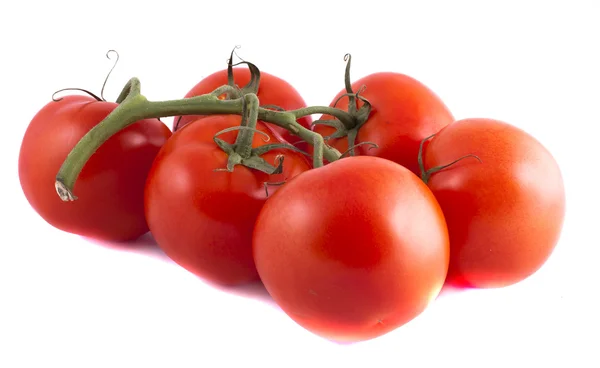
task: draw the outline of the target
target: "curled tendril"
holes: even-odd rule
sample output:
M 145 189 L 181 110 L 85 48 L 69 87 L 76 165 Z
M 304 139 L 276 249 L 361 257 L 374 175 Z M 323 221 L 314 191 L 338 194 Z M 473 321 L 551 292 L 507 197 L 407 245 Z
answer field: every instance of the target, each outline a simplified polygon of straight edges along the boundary
M 52 100 L 55 102 L 61 101 L 64 98 L 56 98 L 56 95 L 61 92 L 68 91 L 80 91 L 85 93 L 89 95 L 98 101 L 104 101 L 103 99 L 90 91 L 85 89 L 79 88 L 65 88 L 54 92 L 52 96 Z
M 68 91 L 80 91 L 85 93 L 89 95 L 95 99 L 100 102 L 103 101 L 107 101 L 104 97 L 104 90 L 108 80 L 112 72 L 115 68 L 117 64 L 119 59 L 119 55 L 117 51 L 112 49 L 107 51 L 106 56 L 109 60 L 112 60 L 111 54 L 117 55 L 114 63 L 110 70 L 106 76 L 102 86 L 100 96 L 97 95 L 88 90 L 80 88 L 65 88 L 54 92 L 52 96 L 52 100 L 56 102 L 60 101 L 64 98 L 56 98 L 56 95 L 61 92 Z
M 232 51 L 232 55 L 234 55 L 239 59 L 243 61 L 244 59 L 240 57 L 238 53 L 235 51 L 238 50 L 241 48 L 241 45 L 236 45 Z
M 106 101 L 103 94 L 104 94 L 104 90 L 108 80 L 112 72 L 115 68 L 119 60 L 119 55 L 117 51 L 112 49 L 107 51 L 106 56 L 109 60 L 112 60 L 111 55 L 111 54 L 115 54 L 116 58 L 113 64 L 113 65 L 106 76 L 101 89 L 101 93 L 100 95 L 103 101 Z
M 270 138 L 268 134 L 264 132 L 257 129 L 246 126 L 234 126 L 236 127 L 232 127 L 224 129 L 216 133 L 212 138 L 216 138 L 221 135 L 228 132 L 237 130 L 248 129 L 260 134 L 264 136 L 263 141 L 266 142 L 270 141 Z
M 345 152 L 340 155 L 340 158 L 342 158 L 349 154 L 350 152 L 359 146 L 365 145 L 369 145 L 372 146 L 368 149 L 370 150 L 375 148 L 379 148 L 379 147 L 376 143 L 370 142 L 361 142 L 357 144 L 356 144 L 349 148 Z
M 344 57 L 344 62 L 345 60 L 346 64 L 344 79 L 345 88 L 347 93 L 353 93 L 351 81 L 350 76 L 351 60 L 351 56 L 348 52 Z M 355 103 L 351 99 L 350 103 Z
M 232 63 L 234 55 L 240 59 L 240 60 L 244 60 L 237 54 L 236 50 L 241 48 L 241 45 L 235 45 L 230 54 L 230 57 L 225 61 L 229 64 L 230 63 Z
M 258 67 L 254 64 L 250 62 L 246 61 L 241 61 L 237 63 L 230 65 L 231 74 L 233 79 L 233 67 L 238 66 L 243 64 L 247 65 L 247 66 L 250 71 L 250 80 L 245 86 L 240 89 L 247 92 L 258 93 L 258 88 L 260 81 L 260 71 Z M 229 75 L 229 70 L 228 73 Z
M 235 45 L 230 54 L 230 56 L 227 60 L 228 70 L 227 68 L 228 81 L 228 85 L 234 86 L 233 69 L 232 71 L 233 65 L 233 57 L 234 55 L 241 59 L 238 54 L 237 55 L 236 49 L 238 49 L 242 46 L 239 45 Z
M 228 60 L 227 61 L 228 66 L 227 69 L 227 84 L 233 87 L 237 87 L 235 83 L 234 77 L 233 68 L 240 65 L 245 64 L 247 65 L 250 71 L 251 75 L 250 81 L 243 87 L 240 89 L 244 92 L 250 92 L 257 93 L 260 80 L 260 71 L 257 66 L 250 62 L 246 61 L 237 54 L 236 49 L 239 49 L 241 47 L 237 44 L 231 52 Z M 233 58 L 234 54 L 241 61 L 233 65 Z

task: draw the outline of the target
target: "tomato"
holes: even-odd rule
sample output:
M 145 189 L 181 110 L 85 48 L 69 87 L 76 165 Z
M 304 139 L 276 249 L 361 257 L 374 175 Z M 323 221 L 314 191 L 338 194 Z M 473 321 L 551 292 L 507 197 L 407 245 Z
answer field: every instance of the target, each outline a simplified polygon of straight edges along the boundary
M 284 312 L 305 329 L 331 340 L 351 342 L 369 339 L 388 333 L 418 316 L 439 293 L 446 277 L 449 254 L 448 234 L 442 212 L 433 195 L 424 183 L 407 169 L 391 161 L 375 157 L 356 156 L 342 159 L 299 175 L 277 191 L 263 207 L 256 222 L 253 241 L 253 249 L 257 270 L 267 290 Z
M 146 178 L 156 154 L 171 135 L 169 128 L 157 119 L 149 119 L 136 122 L 110 138 L 100 147 L 83 168 L 72 190 L 79 198 L 72 202 L 63 202 L 57 195 L 54 184 L 57 173 L 69 153 L 83 136 L 117 107 L 116 103 L 100 101 L 88 96 L 71 95 L 47 104 L 32 119 L 23 138 L 19 156 L 19 178 L 25 196 L 35 211 L 49 224 L 63 231 L 103 240 L 122 241 L 134 239 L 149 231 L 145 220 L 143 194 Z
M 278 155 L 284 155 L 283 173 L 271 175 L 241 166 L 236 166 L 232 172 L 214 170 L 226 167 L 228 155 L 212 141 L 214 134 L 224 129 L 240 125 L 241 117 L 234 115 L 216 115 L 193 122 L 178 130 L 159 153 L 149 175 L 145 191 L 146 214 L 150 229 L 159 245 L 170 258 L 185 269 L 209 282 L 222 285 L 234 285 L 259 280 L 252 256 L 252 233 L 255 220 L 267 197 L 265 183 L 284 182 L 309 169 L 308 161 L 299 153 L 285 149 L 278 149 L 260 156 L 270 163 L 274 163 Z M 272 138 L 269 142 L 264 142 L 262 135 L 254 134 L 253 146 L 258 147 L 268 143 L 278 143 L 272 137 L 268 128 L 259 122 L 257 128 Z M 233 143 L 238 133 L 233 130 L 218 137 L 229 143 Z M 268 186 L 269 196 L 279 190 L 279 185 Z
M 257 94 L 261 106 L 266 105 L 275 105 L 287 110 L 292 110 L 306 107 L 306 103 L 299 93 L 294 87 L 284 80 L 276 76 L 261 71 L 259 87 Z M 208 76 L 195 85 L 185 96 L 186 98 L 210 93 L 219 87 L 228 84 L 227 69 L 223 69 Z M 249 69 L 244 67 L 233 68 L 234 80 L 237 86 L 242 87 L 246 85 L 250 80 L 251 75 Z M 283 128 L 269 123 L 265 123 L 272 127 L 283 139 L 290 143 L 295 144 L 302 139 L 293 135 Z M 173 130 L 175 131 L 189 123 L 203 117 L 196 115 L 186 115 L 181 117 L 178 124 L 179 117 L 175 117 L 173 121 Z M 312 122 L 311 115 L 297 119 L 297 122 L 309 130 Z
M 522 130 L 505 122 L 491 119 L 473 118 L 458 121 L 441 130 L 431 141 L 424 153 L 424 164 L 426 169 L 442 166 L 468 154 L 478 155 L 482 163 L 472 158 L 465 158 L 445 169 L 432 174 L 428 184 L 443 209 L 449 229 L 451 253 L 448 282 L 472 287 L 501 287 L 519 282 L 537 271 L 550 256 L 559 238 L 565 213 L 565 192 L 560 170 L 557 163 L 549 151 L 533 137 Z
M 391 72 L 381 72 L 371 74 L 352 83 L 352 91 L 359 91 L 364 85 L 365 89 L 359 94 L 368 100 L 373 107 L 366 123 L 359 128 L 355 144 L 362 142 L 369 142 L 377 144 L 378 149 L 366 144 L 356 147 L 355 152 L 359 155 L 367 155 L 380 157 L 388 159 L 408 168 L 414 173 L 418 175 L 419 171 L 417 160 L 420 142 L 427 137 L 454 121 L 454 117 L 449 109 L 439 97 L 425 85 L 413 78 L 403 74 Z M 348 137 L 329 139 L 328 144 L 342 152 L 348 151 Z M 342 97 L 347 91 L 342 89 L 336 96 L 329 106 L 334 106 L 335 101 L 339 100 L 336 107 L 346 110 L 348 106 L 348 97 Z M 334 128 L 323 125 L 315 125 L 313 130 L 324 136 L 329 136 L 335 132 Z M 328 115 L 324 115 L 318 120 L 329 120 L 334 118 Z M 359 101 L 358 106 L 364 105 Z

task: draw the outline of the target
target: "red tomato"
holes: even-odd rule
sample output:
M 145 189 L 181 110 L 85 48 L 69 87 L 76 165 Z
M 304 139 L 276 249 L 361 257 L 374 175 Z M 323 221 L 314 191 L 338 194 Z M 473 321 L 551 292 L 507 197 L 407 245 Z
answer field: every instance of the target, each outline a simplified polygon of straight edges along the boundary
M 466 158 L 451 166 L 432 175 L 428 184 L 443 209 L 449 229 L 451 253 L 448 282 L 475 287 L 502 287 L 521 281 L 538 270 L 551 254 L 559 238 L 565 212 L 565 193 L 560 170 L 552 155 L 534 138 L 518 128 L 498 120 L 473 118 L 457 121 L 441 131 L 433 138 L 425 151 L 424 162 L 426 169 L 444 165 L 468 154 L 478 155 L 482 163 L 472 158 Z
M 95 100 L 92 96 L 65 96 L 59 102 L 51 101 L 37 113 L 26 130 L 20 150 L 19 161 L 19 177 L 24 194 L 31 205 L 43 219 L 56 228 L 71 233 L 103 240 L 118 241 L 134 239 L 149 231 L 144 215 L 143 191 L 148 172 L 157 153 L 171 135 L 169 128 L 157 119 L 143 120 L 135 123 L 108 139 L 87 162 L 74 185 L 73 191 L 79 198 L 73 202 L 64 202 L 58 197 L 54 185 L 57 173 L 69 153 L 83 136 L 117 107 L 116 103 Z
M 256 222 L 253 241 L 254 257 L 259 274 L 267 290 L 283 311 L 304 328 L 328 339 L 350 342 L 369 339 L 388 333 L 418 316 L 438 294 L 445 280 L 448 265 L 449 249 L 446 225 L 440 208 L 427 186 L 407 169 L 390 161 L 374 157 L 357 156 L 342 159 L 299 175 L 283 187 L 267 201 Z
M 171 259 L 189 271 L 213 283 L 225 285 L 232 285 L 259 280 L 252 256 L 252 233 L 255 220 L 267 198 L 264 183 L 274 183 L 288 180 L 310 168 L 306 160 L 298 153 L 283 148 L 261 155 L 267 162 L 275 164 L 277 154 L 285 157 L 282 174 L 268 175 L 257 170 L 236 166 L 233 172 L 215 171 L 226 167 L 228 156 L 211 139 L 217 132 L 227 128 L 240 125 L 241 117 L 234 115 L 206 117 L 177 131 L 158 154 L 149 176 L 145 192 L 146 214 L 150 229 L 158 244 Z M 232 131 L 218 137 L 229 143 L 234 142 L 238 132 Z M 267 144 L 259 134 L 254 135 L 253 147 L 258 147 Z M 271 132 L 260 122 L 256 128 L 266 133 Z M 270 196 L 278 190 L 278 186 L 268 186 Z M 270 143 L 278 143 L 271 137 Z
M 420 175 L 417 160 L 420 142 L 427 137 L 454 121 L 454 117 L 442 100 L 427 87 L 420 82 L 406 75 L 392 72 L 381 72 L 372 74 L 358 80 L 352 84 L 353 91 L 357 91 L 363 86 L 367 87 L 360 95 L 368 100 L 373 106 L 368 120 L 359 130 L 355 144 L 362 142 L 371 142 L 377 144 L 379 148 L 373 148 L 369 145 L 362 145 L 356 148 L 356 154 L 375 156 L 388 159 L 408 168 L 414 173 Z M 348 151 L 348 137 L 328 140 L 328 144 L 342 152 Z M 315 125 L 313 130 L 325 136 L 333 134 L 335 129 L 331 127 L 322 125 Z M 335 107 L 346 110 L 348 106 L 348 97 L 342 97 Z M 341 90 L 329 106 L 333 106 L 335 101 L 347 91 Z M 324 115 L 320 120 L 333 119 L 328 115 Z M 361 101 L 357 106 L 363 106 Z
M 292 110 L 306 107 L 306 103 L 297 90 L 287 82 L 276 76 L 261 71 L 259 87 L 257 94 L 261 105 L 275 105 L 287 110 Z M 228 83 L 227 73 L 227 69 L 223 69 L 208 76 L 195 85 L 185 96 L 187 98 L 210 93 L 219 87 Z M 250 80 L 250 72 L 248 68 L 244 67 L 233 68 L 234 74 L 234 81 L 240 88 L 246 85 Z M 302 139 L 293 135 L 285 129 L 278 126 L 267 123 L 285 140 L 291 143 L 296 143 Z M 178 117 L 174 118 L 173 130 L 175 131 L 189 123 L 202 117 L 197 115 L 186 115 L 182 117 L 177 125 Z M 312 122 L 311 115 L 298 119 L 298 123 L 309 129 Z

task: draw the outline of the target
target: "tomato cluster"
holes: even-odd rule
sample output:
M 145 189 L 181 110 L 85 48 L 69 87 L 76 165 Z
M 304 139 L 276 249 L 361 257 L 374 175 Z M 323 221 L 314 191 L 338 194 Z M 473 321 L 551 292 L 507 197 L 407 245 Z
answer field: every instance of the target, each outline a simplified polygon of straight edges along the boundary
M 530 134 L 503 121 L 486 118 L 455 119 L 441 98 L 418 80 L 398 72 L 374 73 L 350 84 L 348 67 L 345 86 L 322 111 L 342 110 L 345 121 L 325 112 L 316 120 L 300 113 L 287 123 L 273 123 L 273 116 L 308 107 L 298 92 L 283 79 L 263 72 L 255 81 L 252 68 L 234 68 L 230 66 L 203 79 L 187 93 L 179 106 L 219 90 L 217 103 L 256 96 L 263 110 L 247 107 L 235 114 L 222 113 L 221 107 L 202 113 L 189 113 L 190 108 L 176 112 L 172 129 L 156 118 L 140 119 L 108 137 L 83 166 L 73 189 L 77 196 L 66 202 L 57 195 L 57 174 L 68 157 L 77 155 L 77 144 L 100 133 L 88 134 L 120 105 L 97 98 L 71 95 L 49 103 L 36 114 L 24 135 L 19 158 L 19 176 L 24 194 L 37 213 L 55 228 L 79 235 L 113 241 L 130 241 L 150 231 L 165 254 L 188 271 L 214 284 L 231 285 L 260 281 L 285 313 L 305 329 L 335 341 L 360 341 L 381 336 L 417 317 L 436 298 L 445 283 L 482 288 L 509 286 L 531 276 L 545 263 L 558 242 L 565 213 L 565 192 L 559 166 L 549 151 Z M 325 140 L 328 152 L 338 152 L 337 158 L 316 166 L 309 158 L 316 150 L 312 143 L 298 138 L 303 130 Z M 254 120 L 247 121 L 248 108 L 255 113 Z

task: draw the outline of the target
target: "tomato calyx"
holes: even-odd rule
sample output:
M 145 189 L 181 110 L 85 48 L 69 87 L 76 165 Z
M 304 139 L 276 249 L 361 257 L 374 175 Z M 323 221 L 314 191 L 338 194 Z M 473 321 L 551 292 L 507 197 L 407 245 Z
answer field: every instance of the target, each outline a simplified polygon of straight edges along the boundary
M 317 120 L 311 125 L 325 125 L 334 128 L 335 132 L 328 136 L 324 137 L 325 140 L 336 139 L 347 137 L 350 157 L 355 155 L 356 140 L 360 129 L 367 121 L 372 111 L 372 106 L 370 102 L 360 94 L 365 90 L 366 86 L 362 86 L 355 93 L 352 88 L 350 75 L 351 61 L 351 54 L 346 54 L 343 60 L 347 61 L 344 80 L 346 93 L 341 95 L 333 104 L 333 107 L 336 107 L 339 101 L 344 97 L 348 97 L 348 104 L 347 111 L 352 118 L 350 122 L 337 119 L 327 119 Z M 362 103 L 359 108 L 358 104 L 359 100 Z
M 257 129 L 259 101 L 257 95 L 252 92 L 243 96 L 242 115 L 241 125 L 222 130 L 215 134 L 213 139 L 217 146 L 223 150 L 228 156 L 226 168 L 215 170 L 232 172 L 237 165 L 242 165 L 249 168 L 261 171 L 269 175 L 282 173 L 284 156 L 278 154 L 276 166 L 272 165 L 264 160 L 261 155 L 276 149 L 287 148 L 308 155 L 308 154 L 290 144 L 282 143 L 274 143 L 254 148 L 252 146 L 253 135 L 256 133 L 262 134 L 265 138 L 265 143 L 270 139 L 269 135 Z M 239 130 L 236 140 L 233 145 L 217 137 L 220 135 L 235 130 Z
M 239 94 L 237 95 L 234 94 L 228 98 L 238 98 L 246 94 L 251 93 L 257 94 L 260 81 L 260 71 L 257 66 L 252 63 L 246 61 L 239 57 L 235 51 L 240 46 L 236 46 L 232 51 L 228 60 L 228 67 L 227 71 L 228 81 L 228 85 L 237 88 Z M 250 71 L 250 81 L 244 86 L 240 88 L 235 84 L 233 72 L 233 66 L 241 65 L 242 64 L 246 64 Z M 242 61 L 236 64 L 232 64 L 234 53 Z
M 248 94 L 257 94 L 260 81 L 260 69 L 254 64 L 244 60 L 233 65 L 233 56 L 235 55 L 239 57 L 235 51 L 240 46 L 236 46 L 232 51 L 228 60 L 227 75 L 228 83 L 214 90 L 211 94 L 221 100 L 230 100 L 239 99 Z M 244 64 L 249 68 L 250 74 L 250 81 L 242 87 L 239 87 L 234 80 L 233 67 Z M 182 116 L 180 114 L 174 126 L 174 131 L 178 130 Z M 284 110 L 281 108 L 276 106 L 280 110 Z
M 215 171 L 224 171 L 233 172 L 236 165 L 242 165 L 249 168 L 258 170 L 267 174 L 279 174 L 283 172 L 283 156 L 277 156 L 277 166 L 274 166 L 265 161 L 260 155 L 274 149 L 283 148 L 284 144 L 272 144 L 280 147 L 268 147 L 271 148 L 258 153 L 258 148 L 252 149 L 251 153 L 245 157 L 236 151 L 237 144 L 230 144 L 216 137 L 218 135 L 235 129 L 224 129 L 215 135 L 214 142 L 229 156 L 227 163 L 226 168 L 215 169 Z M 236 129 L 251 129 L 251 128 L 239 126 L 241 127 L 233 127 Z M 263 134 L 265 133 L 255 130 L 255 131 Z
M 418 154 L 418 163 L 421 174 L 421 179 L 426 185 L 429 182 L 431 175 L 447 168 L 454 165 L 460 161 L 470 157 L 475 159 L 479 161 L 479 163 L 483 163 L 481 159 L 476 155 L 472 154 L 468 154 L 460 157 L 447 164 L 442 165 L 431 168 L 426 170 L 424 166 L 423 159 L 423 149 L 425 142 L 433 138 L 437 134 L 433 134 L 423 139 L 420 143 Z

